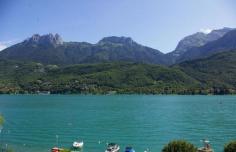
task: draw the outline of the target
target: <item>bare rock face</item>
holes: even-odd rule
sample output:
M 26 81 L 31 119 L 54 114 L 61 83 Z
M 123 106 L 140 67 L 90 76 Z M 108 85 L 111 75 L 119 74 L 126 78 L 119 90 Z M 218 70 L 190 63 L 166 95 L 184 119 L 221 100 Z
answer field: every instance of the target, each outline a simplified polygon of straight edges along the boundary
M 35 45 L 50 46 L 57 47 L 58 45 L 62 45 L 63 43 L 63 41 L 60 35 L 58 34 L 53 35 L 53 34 L 50 33 L 50 34 L 40 36 L 39 34 L 35 34 L 31 37 L 24 41 L 25 44 L 31 45 Z
M 186 37 L 180 41 L 175 50 L 174 54 L 178 55 L 177 56 L 181 55 L 186 52 L 190 49 L 194 47 L 199 47 L 204 45 L 208 43 L 216 40 L 222 37 L 227 33 L 232 30 L 234 29 L 230 28 L 224 28 L 222 29 L 214 30 L 207 34 L 200 32 L 198 32 L 192 35 Z
M 236 48 L 236 30 L 231 30 L 231 31 L 227 33 L 222 37 L 214 41 L 212 41 L 202 46 L 198 47 L 196 47 L 192 48 L 182 55 L 178 62 L 182 62 L 187 60 L 191 60 L 208 57 L 208 56 L 221 52 L 226 52 L 231 50 L 235 50 Z
M 55 43 L 59 45 L 62 44 L 63 44 L 63 40 L 60 35 L 56 33 L 54 39 L 55 37 Z
M 185 61 L 184 56 L 187 56 L 184 54 L 188 54 L 188 56 L 195 56 L 196 53 L 192 51 L 194 49 L 198 47 L 202 47 L 207 44 L 217 40 L 223 37 L 224 35 L 233 30 L 236 30 L 233 28 L 229 28 L 225 27 L 225 28 L 214 30 L 213 30 L 209 33 L 198 32 L 194 34 L 184 37 L 178 44 L 175 50 L 167 54 L 166 55 L 166 59 L 167 57 L 169 61 L 169 65 L 174 64 L 179 61 Z

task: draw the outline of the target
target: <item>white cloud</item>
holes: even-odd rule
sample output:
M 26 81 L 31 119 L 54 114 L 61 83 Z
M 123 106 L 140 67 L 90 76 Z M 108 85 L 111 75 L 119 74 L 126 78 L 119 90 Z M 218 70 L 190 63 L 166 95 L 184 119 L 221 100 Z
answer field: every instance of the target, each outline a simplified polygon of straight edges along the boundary
M 18 42 L 18 41 L 16 38 L 15 40 L 5 41 L 0 41 L 0 51 L 1 51 L 10 46 Z
M 200 32 L 202 32 L 206 34 L 208 34 L 213 30 L 211 29 L 200 29 Z
M 0 51 L 4 50 L 4 49 L 8 47 L 4 44 L 3 45 L 0 41 Z

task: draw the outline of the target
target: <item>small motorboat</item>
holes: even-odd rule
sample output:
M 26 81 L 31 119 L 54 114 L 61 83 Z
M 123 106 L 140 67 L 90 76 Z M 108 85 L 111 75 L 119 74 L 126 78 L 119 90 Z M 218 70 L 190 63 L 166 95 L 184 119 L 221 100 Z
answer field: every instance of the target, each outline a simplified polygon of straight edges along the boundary
M 201 140 L 201 142 L 202 142 L 204 146 L 200 148 L 198 148 L 197 152 L 213 152 L 215 151 L 211 148 L 210 143 L 210 141 L 205 139 Z
M 53 147 L 51 150 L 51 152 L 59 152 L 64 150 L 62 149 L 57 147 Z
M 126 147 L 125 150 L 125 152 L 135 152 L 135 150 L 131 147 Z
M 118 144 L 114 143 L 109 143 L 107 146 L 107 148 L 105 152 L 119 152 L 120 148 Z
M 83 148 L 84 143 L 82 142 L 84 141 L 74 141 L 73 144 L 73 148 L 78 148 L 79 149 Z
M 61 150 L 57 147 L 53 147 L 51 150 L 51 152 L 59 152 Z

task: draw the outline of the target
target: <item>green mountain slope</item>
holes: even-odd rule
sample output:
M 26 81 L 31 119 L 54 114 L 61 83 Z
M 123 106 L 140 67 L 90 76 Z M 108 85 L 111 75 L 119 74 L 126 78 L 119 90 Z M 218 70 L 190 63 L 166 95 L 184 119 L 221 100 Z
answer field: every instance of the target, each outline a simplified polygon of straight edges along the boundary
M 174 66 L 179 68 L 188 75 L 197 80 L 200 82 L 202 87 L 204 88 L 208 88 L 209 93 L 210 92 L 219 93 L 224 93 L 235 92 L 232 90 L 236 90 L 236 51 L 226 51 L 228 52 L 219 53 L 214 55 L 207 58 L 191 61 L 189 61 L 181 63 L 177 66 Z
M 2 69 L 0 72 L 0 93 L 35 93 L 45 91 L 49 91 L 52 93 L 95 93 L 104 94 L 113 92 L 122 93 L 136 93 L 159 94 L 225 94 L 236 93 L 236 51 L 228 51 L 213 55 L 207 58 L 184 62 L 170 67 L 167 67 L 156 65 L 137 63 L 125 62 L 118 62 L 94 64 L 83 64 L 64 66 L 41 64 L 41 63 L 0 60 L 0 68 Z
M 0 66 L 4 67 L 5 71 L 1 71 L 0 76 L 1 80 L 0 93 L 15 93 L 13 92 L 21 93 L 35 93 L 38 91 L 49 91 L 52 93 L 107 93 L 110 91 L 116 91 L 119 93 L 183 93 L 188 90 L 197 86 L 198 82 L 193 79 L 179 70 L 178 69 L 165 67 L 154 65 L 131 63 L 114 63 L 94 64 L 76 65 L 64 67 L 58 67 L 54 65 L 44 65 L 37 63 L 26 63 L 10 61 L 1 61 Z

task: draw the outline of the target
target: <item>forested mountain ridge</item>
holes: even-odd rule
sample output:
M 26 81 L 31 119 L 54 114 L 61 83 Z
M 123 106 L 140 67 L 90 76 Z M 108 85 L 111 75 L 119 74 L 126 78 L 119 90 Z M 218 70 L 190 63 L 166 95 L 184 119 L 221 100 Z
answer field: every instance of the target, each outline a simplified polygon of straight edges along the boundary
M 84 64 L 64 66 L 52 65 L 45 65 L 40 63 L 0 60 L 0 68 L 4 70 L 0 70 L 0 93 L 35 93 L 47 91 L 51 93 L 83 93 L 106 94 L 111 92 L 114 93 L 133 93 L 156 94 L 227 94 L 236 93 L 236 83 L 235 79 L 236 75 L 236 51 L 229 51 L 227 52 L 219 53 L 207 58 L 192 61 L 188 61 L 169 67 L 162 66 L 158 65 L 137 63 L 125 62 L 100 63 L 98 64 Z

